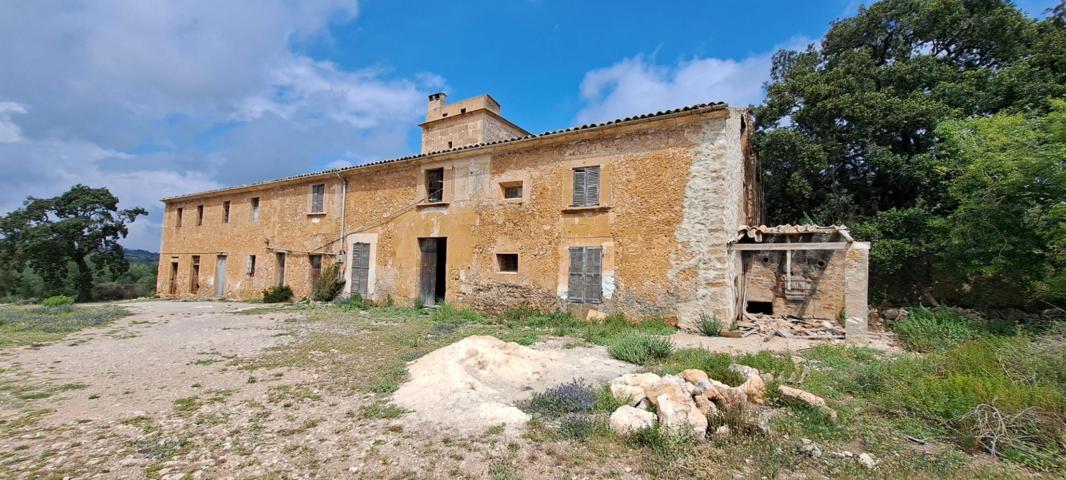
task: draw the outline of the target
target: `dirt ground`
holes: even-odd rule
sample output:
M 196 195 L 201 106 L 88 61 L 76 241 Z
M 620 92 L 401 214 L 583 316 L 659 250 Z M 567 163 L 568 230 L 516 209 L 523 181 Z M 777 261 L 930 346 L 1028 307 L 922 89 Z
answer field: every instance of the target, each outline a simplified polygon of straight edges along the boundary
M 526 448 L 526 440 L 500 428 L 459 436 L 421 428 L 407 417 L 389 410 L 388 394 L 340 387 L 323 373 L 376 359 L 352 357 L 346 348 L 385 349 L 371 332 L 402 332 L 405 324 L 394 319 L 375 319 L 362 312 L 343 322 L 301 321 L 302 313 L 255 312 L 256 306 L 237 303 L 155 301 L 124 304 L 133 314 L 106 327 L 81 331 L 49 345 L 5 349 L 0 357 L 0 478 L 315 478 L 487 478 L 558 478 L 560 464 L 577 479 L 609 471 L 616 478 L 636 478 L 636 460 L 605 460 L 588 451 L 569 451 L 567 446 Z M 302 353 L 315 362 L 306 364 L 272 353 L 294 342 L 305 342 L 313 347 Z M 535 465 L 516 475 L 518 463 Z

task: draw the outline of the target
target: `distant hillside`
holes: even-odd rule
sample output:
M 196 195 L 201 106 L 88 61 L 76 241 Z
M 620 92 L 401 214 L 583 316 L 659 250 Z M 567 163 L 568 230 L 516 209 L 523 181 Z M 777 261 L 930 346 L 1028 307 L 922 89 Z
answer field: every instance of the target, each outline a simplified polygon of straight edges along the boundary
M 126 249 L 125 252 L 126 259 L 131 263 L 158 264 L 159 254 L 157 253 L 139 249 Z

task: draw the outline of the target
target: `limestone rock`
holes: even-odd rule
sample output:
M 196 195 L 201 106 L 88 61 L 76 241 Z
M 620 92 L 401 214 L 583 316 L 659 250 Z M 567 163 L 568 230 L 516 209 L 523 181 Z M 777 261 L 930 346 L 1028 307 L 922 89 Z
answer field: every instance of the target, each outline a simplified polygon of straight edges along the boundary
M 658 409 L 658 418 L 661 425 L 668 430 L 680 434 L 689 434 L 697 438 L 704 438 L 708 425 L 707 419 L 700 411 L 693 400 L 688 394 L 668 389 L 656 398 Z
M 667 381 L 662 381 L 651 386 L 645 387 L 644 391 L 646 396 L 651 402 L 655 406 L 659 407 L 658 399 L 665 395 L 669 396 L 684 397 L 689 397 L 690 402 L 691 400 L 688 393 L 680 386 L 674 383 Z
M 639 387 L 642 388 L 658 383 L 663 379 L 660 376 L 652 373 L 635 373 L 631 374 L 626 374 L 616 378 L 609 383 L 612 385 L 619 384 Z
M 732 371 L 740 375 L 746 379 L 750 378 L 754 376 L 759 376 L 760 372 L 756 369 L 752 367 L 744 365 L 736 364 L 731 364 L 728 368 Z
M 709 420 L 712 418 L 717 417 L 719 412 L 717 406 L 703 394 L 700 393 L 693 396 L 693 400 L 700 412 Z
M 818 409 L 824 412 L 834 420 L 838 417 L 836 411 L 829 407 L 823 398 L 805 391 L 783 385 L 779 385 L 778 390 L 782 397 L 796 400 Z
M 611 414 L 609 422 L 610 428 L 614 431 L 625 436 L 643 429 L 653 427 L 656 420 L 656 414 L 645 410 L 628 406 L 622 406 L 617 409 Z
M 586 316 L 586 321 L 599 322 L 604 320 L 607 318 L 607 314 L 603 312 L 594 309 L 590 309 Z
M 609 387 L 612 395 L 616 400 L 625 401 L 631 406 L 635 406 L 646 400 L 645 394 L 643 388 L 636 386 L 621 384 L 616 384 L 612 383 Z
M 877 463 L 873 457 L 873 456 L 868 453 L 863 453 L 859 454 L 858 459 L 859 463 L 868 469 L 872 469 L 876 467 Z
M 761 405 L 765 403 L 765 384 L 762 378 L 757 374 L 747 378 L 747 380 L 741 385 L 735 388 L 744 393 L 748 402 Z
M 696 369 L 688 369 L 680 372 L 680 377 L 685 380 L 685 381 L 694 385 L 698 384 L 701 380 L 704 381 L 709 381 L 709 377 L 704 371 Z

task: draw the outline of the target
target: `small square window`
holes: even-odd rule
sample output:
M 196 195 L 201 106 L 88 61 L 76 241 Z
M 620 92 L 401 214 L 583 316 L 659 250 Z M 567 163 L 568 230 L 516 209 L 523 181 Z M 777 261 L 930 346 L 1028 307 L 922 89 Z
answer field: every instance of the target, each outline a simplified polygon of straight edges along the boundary
M 503 197 L 506 199 L 521 199 L 523 195 L 523 187 L 522 183 L 510 183 L 506 184 L 502 184 L 501 186 L 503 190 Z
M 518 272 L 518 254 L 514 253 L 501 253 L 503 254 L 496 254 L 499 272 L 512 273 Z

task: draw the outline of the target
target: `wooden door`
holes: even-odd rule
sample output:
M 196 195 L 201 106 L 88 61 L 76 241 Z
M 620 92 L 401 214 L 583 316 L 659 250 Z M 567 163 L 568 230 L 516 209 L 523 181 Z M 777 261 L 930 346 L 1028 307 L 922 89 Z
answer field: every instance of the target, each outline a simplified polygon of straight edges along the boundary
M 421 255 L 420 280 L 420 296 L 425 305 L 434 305 L 436 296 L 436 287 L 437 247 L 438 243 L 436 238 L 424 238 L 419 240 Z
M 177 293 L 177 286 L 178 262 L 171 262 L 171 267 L 169 281 L 169 294 L 174 295 Z
M 353 243 L 351 251 L 351 284 L 350 293 L 354 295 L 357 294 L 365 298 L 368 296 L 369 275 L 370 253 L 370 245 L 367 243 Z
M 226 277 L 226 262 L 227 258 L 224 254 L 217 257 L 216 267 L 215 294 L 218 298 L 224 296 Z

